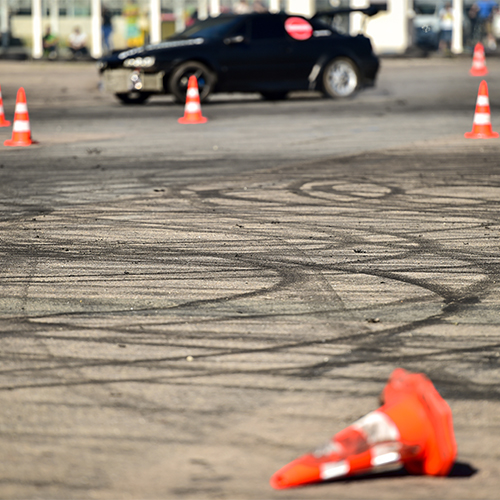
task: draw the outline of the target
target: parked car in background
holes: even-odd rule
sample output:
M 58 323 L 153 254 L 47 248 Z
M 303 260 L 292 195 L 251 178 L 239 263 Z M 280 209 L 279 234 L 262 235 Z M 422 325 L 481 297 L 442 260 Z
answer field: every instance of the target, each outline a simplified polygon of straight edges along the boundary
M 413 9 L 415 12 L 415 16 L 413 19 L 413 25 L 415 29 L 415 44 L 425 49 L 433 50 L 437 50 L 439 43 L 439 10 L 442 6 L 440 2 L 436 2 L 424 0 L 414 0 Z
M 142 103 L 154 94 L 172 94 L 177 101 L 184 102 L 190 75 L 197 77 L 201 102 L 215 92 L 260 92 L 266 99 L 282 99 L 293 90 L 319 90 L 329 97 L 349 97 L 361 88 L 374 85 L 380 62 L 373 52 L 370 40 L 361 34 L 355 37 L 343 35 L 319 19 L 307 19 L 282 13 L 276 14 L 264 13 L 241 15 L 222 15 L 197 22 L 182 32 L 158 44 L 116 52 L 99 60 L 98 65 L 104 81 L 104 88 L 124 103 Z
M 439 10 L 443 7 L 442 2 L 437 2 L 430 0 L 415 0 L 414 5 L 415 16 L 413 21 L 415 30 L 415 44 L 420 47 L 431 50 L 437 50 L 439 43 L 439 35 L 440 31 L 439 20 Z
M 440 31 L 440 21 L 439 14 L 442 8 L 443 10 L 446 0 L 414 0 L 414 4 L 413 8 L 415 13 L 413 20 L 414 32 L 415 38 L 413 43 L 423 49 L 431 51 L 439 49 Z M 464 1 L 463 26 L 463 40 L 466 45 L 471 37 L 471 23 L 468 14 L 470 8 L 474 0 Z

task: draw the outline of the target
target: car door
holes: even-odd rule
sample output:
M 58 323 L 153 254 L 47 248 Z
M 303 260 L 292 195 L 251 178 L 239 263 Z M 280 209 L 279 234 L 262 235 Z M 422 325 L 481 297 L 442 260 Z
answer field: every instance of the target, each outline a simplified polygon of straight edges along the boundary
M 246 17 L 244 25 L 241 26 L 225 40 L 225 46 L 221 50 L 219 59 L 222 77 L 220 81 L 221 87 L 226 90 L 239 90 L 243 91 L 256 90 L 274 90 L 287 88 L 287 81 L 290 77 L 290 70 L 293 65 L 292 40 L 287 36 L 284 26 L 284 16 L 269 14 L 257 14 Z

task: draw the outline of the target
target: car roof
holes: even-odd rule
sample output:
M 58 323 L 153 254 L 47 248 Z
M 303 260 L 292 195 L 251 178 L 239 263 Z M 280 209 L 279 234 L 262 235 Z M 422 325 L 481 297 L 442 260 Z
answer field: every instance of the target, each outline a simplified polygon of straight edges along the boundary
M 283 12 L 271 13 L 273 12 L 263 12 L 265 13 L 254 12 L 243 14 L 237 14 L 228 12 L 226 13 L 222 13 L 214 18 L 212 17 L 207 18 L 198 22 L 203 22 L 210 19 L 221 19 L 228 18 L 226 19 L 245 18 L 250 18 L 254 17 L 261 18 L 266 16 L 271 17 L 282 17 L 286 18 L 291 17 L 305 17 L 299 14 L 290 14 Z

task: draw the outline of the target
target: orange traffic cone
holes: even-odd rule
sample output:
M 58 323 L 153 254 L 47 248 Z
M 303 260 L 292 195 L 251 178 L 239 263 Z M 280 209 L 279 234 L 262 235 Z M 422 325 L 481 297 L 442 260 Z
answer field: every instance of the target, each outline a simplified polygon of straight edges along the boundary
M 1 91 L 1 87 L 0 89 L 0 127 L 6 127 L 11 125 L 11 122 L 5 119 L 3 104 L 3 101 Z
M 475 76 L 484 76 L 488 74 L 488 70 L 486 66 L 485 57 L 484 46 L 479 41 L 475 46 L 473 55 L 473 59 L 472 66 L 470 70 L 470 75 Z
M 29 119 L 26 99 L 25 90 L 21 87 L 18 91 L 17 95 L 14 120 L 12 139 L 4 142 L 4 146 L 28 146 L 34 143 L 31 139 L 31 135 Z
M 198 124 L 208 122 L 207 118 L 202 116 L 198 88 L 197 78 L 193 75 L 189 77 L 186 97 L 185 112 L 183 117 L 178 119 L 178 122 L 182 124 Z
M 487 82 L 484 79 L 480 84 L 477 98 L 472 131 L 464 134 L 465 138 L 479 138 L 483 139 L 494 138 L 499 138 L 499 133 L 492 131 L 492 128 L 490 118 L 490 111 Z
M 273 475 L 270 482 L 273 488 L 282 489 L 343 477 L 405 467 L 409 473 L 443 476 L 449 472 L 454 462 L 457 451 L 453 428 L 451 409 L 438 393 L 431 382 L 422 374 L 411 374 L 402 369 L 396 369 L 392 374 L 383 392 L 384 404 L 379 409 L 368 414 L 336 435 L 324 446 L 291 462 Z

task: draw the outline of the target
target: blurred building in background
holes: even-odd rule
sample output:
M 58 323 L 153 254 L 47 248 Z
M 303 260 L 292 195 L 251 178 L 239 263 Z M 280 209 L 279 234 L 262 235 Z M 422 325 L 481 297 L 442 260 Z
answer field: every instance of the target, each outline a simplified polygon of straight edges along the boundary
M 155 43 L 182 29 L 196 20 L 232 11 L 241 0 L 0 0 L 0 30 L 2 37 L 0 56 L 13 44 L 28 46 L 32 58 L 44 57 L 43 37 L 49 27 L 53 37 L 57 37 L 60 50 L 67 50 L 69 34 L 77 28 L 87 36 L 89 52 L 95 59 L 111 48 L 124 48 L 134 43 Z M 439 11 L 441 0 L 246 0 L 247 9 L 265 9 L 273 12 L 284 11 L 309 17 L 318 11 L 341 10 L 351 8 L 362 9 L 377 4 L 386 4 L 388 9 L 370 18 L 360 12 L 346 13 L 335 16 L 333 23 L 338 30 L 352 34 L 363 33 L 370 37 L 377 54 L 402 54 L 415 42 L 416 30 L 421 29 L 415 26 L 416 11 L 427 10 Z M 463 27 L 464 13 L 468 0 L 453 0 L 453 4 L 456 29 L 453 33 L 453 52 L 460 53 L 463 48 Z M 129 35 L 132 29 L 135 33 L 134 42 Z M 108 28 L 102 29 L 103 19 Z

